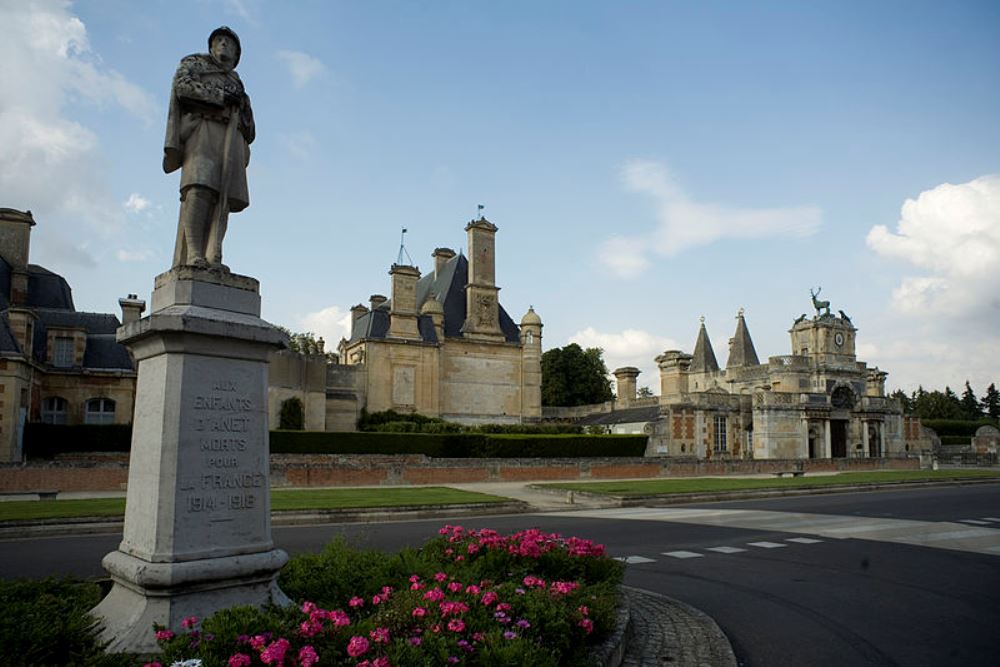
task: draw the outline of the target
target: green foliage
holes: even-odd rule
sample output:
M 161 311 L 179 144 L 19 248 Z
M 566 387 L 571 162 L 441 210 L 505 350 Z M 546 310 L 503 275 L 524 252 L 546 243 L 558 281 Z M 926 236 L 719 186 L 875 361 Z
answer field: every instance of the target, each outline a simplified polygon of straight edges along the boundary
M 991 383 L 988 387 L 980 403 L 982 412 L 992 419 L 996 420 L 1000 420 L 1000 391 L 997 390 L 995 383 Z
M 290 430 L 302 430 L 304 427 L 304 406 L 301 400 L 297 397 L 292 397 L 282 402 L 279 415 L 279 429 Z
M 889 394 L 889 398 L 899 401 L 905 415 L 909 415 L 913 413 L 914 400 L 910 398 L 907 394 L 900 389 L 897 389 Z
M 541 359 L 542 375 L 542 404 L 548 406 L 574 406 L 599 403 L 610 400 L 613 396 L 607 369 L 602 357 L 603 351 L 599 348 L 589 348 L 585 350 L 574 342 L 562 348 L 554 348 L 544 352 Z
M 96 667 L 114 667 L 135 664 L 133 656 L 105 655 L 88 612 L 102 598 L 98 584 L 76 580 L 51 578 L 41 580 L 0 581 L 0 640 L 5 667 L 45 665 L 84 665 Z
M 363 410 L 357 424 L 360 431 L 390 432 L 403 433 L 453 433 L 516 434 L 547 434 L 582 433 L 582 428 L 572 424 L 488 424 L 464 425 L 414 413 L 399 413 L 392 410 L 372 413 Z
M 945 393 L 936 390 L 927 392 L 920 388 L 915 394 L 913 400 L 913 414 L 922 419 L 945 419 L 958 420 L 963 419 L 965 415 L 958 398 L 950 388 L 946 386 Z
M 1000 426 L 995 420 L 987 419 L 970 420 L 960 419 L 921 419 L 921 424 L 926 427 L 934 430 L 937 435 L 941 437 L 950 436 L 960 436 L 968 439 L 975 435 L 976 430 L 980 427 L 985 425 Z
M 517 434 L 491 433 L 447 433 L 345 432 L 271 431 L 271 453 L 327 454 L 423 454 L 429 457 L 436 458 L 604 457 L 642 456 L 645 450 L 647 437 L 643 435 Z
M 637 397 L 642 398 L 649 398 L 655 395 L 653 391 L 647 386 L 643 386 L 638 389 L 637 393 Z
M 91 424 L 71 425 L 36 423 L 26 423 L 24 434 L 24 451 L 27 458 L 41 458 L 50 459 L 61 453 L 98 452 L 130 452 L 132 424 L 95 425 Z
M 325 351 L 325 342 L 321 337 L 317 338 L 313 332 L 293 332 L 286 328 L 279 326 L 279 329 L 289 336 L 289 350 L 296 353 L 310 356 L 321 355 L 326 357 L 328 363 L 336 363 L 338 359 L 335 353 Z
M 970 385 L 969 381 L 966 381 L 964 390 L 960 402 L 964 417 L 967 419 L 977 419 L 983 416 L 980 410 L 980 405 L 978 400 Z

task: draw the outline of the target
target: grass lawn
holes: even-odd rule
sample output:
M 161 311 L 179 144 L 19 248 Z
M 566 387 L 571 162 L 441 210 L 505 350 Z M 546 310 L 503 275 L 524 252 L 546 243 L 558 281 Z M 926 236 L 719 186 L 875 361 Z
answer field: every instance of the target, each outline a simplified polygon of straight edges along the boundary
M 587 482 L 544 484 L 545 487 L 621 496 L 643 496 L 647 495 L 789 488 L 807 488 L 893 482 L 908 482 L 976 478 L 1000 478 L 1000 472 L 987 470 L 949 470 L 935 471 L 910 470 L 906 471 L 856 472 L 817 476 L 770 478 L 680 478 L 631 481 Z
M 272 510 L 311 510 L 392 507 L 427 504 L 441 505 L 506 502 L 507 498 L 443 487 L 400 488 L 277 490 L 272 491 Z M 105 517 L 124 516 L 125 498 L 101 498 L 97 499 L 25 501 L 0 502 L 0 521 L 49 519 L 54 518 Z

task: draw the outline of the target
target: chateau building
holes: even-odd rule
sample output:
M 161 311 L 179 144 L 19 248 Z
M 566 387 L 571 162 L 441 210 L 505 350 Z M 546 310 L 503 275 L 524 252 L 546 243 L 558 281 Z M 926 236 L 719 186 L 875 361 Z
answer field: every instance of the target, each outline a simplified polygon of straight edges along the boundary
M 467 224 L 468 257 L 445 247 L 433 251 L 434 269 L 422 277 L 418 267 L 394 263 L 390 270 L 391 296 L 372 295 L 368 304 L 352 307 L 352 336 L 340 342 L 338 351 L 341 363 L 331 367 L 327 389 L 327 430 L 334 423 L 347 424 L 349 415 L 364 407 L 370 412 L 389 410 L 417 413 L 463 423 L 518 423 L 535 421 L 541 418 L 541 354 L 542 320 L 530 307 L 518 326 L 500 303 L 495 276 L 495 237 L 498 228 L 483 217 Z
M 115 333 L 121 322 L 112 314 L 79 312 L 75 310 L 70 287 L 63 277 L 29 261 L 31 228 L 36 224 L 30 211 L 0 208 L 0 462 L 21 460 L 23 427 L 26 421 L 71 424 L 129 423 L 132 418 L 136 375 L 133 363 L 125 347 L 116 342 Z M 119 301 L 124 322 L 138 319 L 145 307 L 144 301 L 130 295 Z
M 703 320 L 691 355 L 675 350 L 657 356 L 661 390 L 656 418 L 649 425 L 651 454 L 708 458 L 742 458 L 771 459 L 873 457 L 904 454 L 907 450 L 900 404 L 884 395 L 887 373 L 857 360 L 855 350 L 857 330 L 842 310 L 839 317 L 831 315 L 827 304 L 825 313 L 818 308 L 815 318 L 799 317 L 790 330 L 792 354 L 772 357 L 760 363 L 742 311 L 738 314 L 736 330 L 730 340 L 726 367 L 720 369 Z M 636 369 L 619 369 L 615 374 L 632 381 L 624 386 L 619 378 L 619 394 L 630 392 L 634 401 L 635 374 L 622 372 Z

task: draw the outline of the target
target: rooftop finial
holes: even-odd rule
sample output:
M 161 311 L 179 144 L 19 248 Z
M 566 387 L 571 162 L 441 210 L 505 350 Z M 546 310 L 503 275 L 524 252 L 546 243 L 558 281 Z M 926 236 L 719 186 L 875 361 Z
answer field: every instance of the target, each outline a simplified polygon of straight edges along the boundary
M 738 311 L 737 319 L 742 319 L 744 316 L 745 311 L 743 307 L 740 307 Z
M 706 319 L 704 315 L 701 315 L 699 319 L 700 323 L 700 324 L 704 325 Z

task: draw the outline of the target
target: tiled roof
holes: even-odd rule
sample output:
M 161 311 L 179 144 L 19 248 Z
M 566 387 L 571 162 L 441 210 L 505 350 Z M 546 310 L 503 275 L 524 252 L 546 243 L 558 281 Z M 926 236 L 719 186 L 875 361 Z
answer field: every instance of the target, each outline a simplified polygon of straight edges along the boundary
M 719 367 L 703 321 L 700 327 L 690 366 L 690 372 L 711 372 L 718 371 Z

